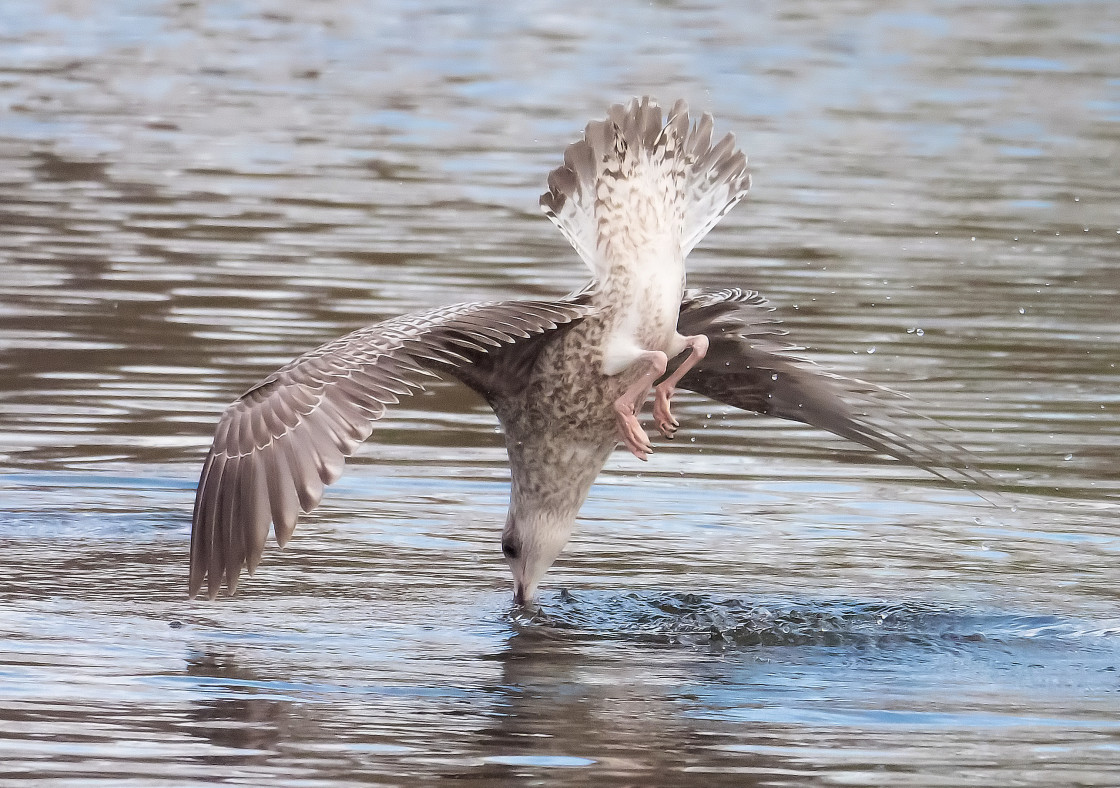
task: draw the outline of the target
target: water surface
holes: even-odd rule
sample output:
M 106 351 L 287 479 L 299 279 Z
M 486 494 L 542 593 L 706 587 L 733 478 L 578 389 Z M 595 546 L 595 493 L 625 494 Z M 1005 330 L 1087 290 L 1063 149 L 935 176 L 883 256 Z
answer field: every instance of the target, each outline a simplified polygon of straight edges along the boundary
M 1120 154 L 1120 15 L 1113 3 L 797 3 L 576 6 L 447 4 L 420 12 L 407 3 L 13 3 L 0 10 L 0 782 L 16 785 L 413 784 L 454 777 L 460 784 L 825 785 L 1114 785 L 1120 782 L 1120 369 L 1120 229 L 1114 166 Z M 212 603 L 185 600 L 190 503 L 220 410 L 252 382 L 307 348 L 380 318 L 461 299 L 557 296 L 583 283 L 583 268 L 535 203 L 564 146 L 611 103 L 645 92 L 712 111 L 750 154 L 755 189 L 690 258 L 691 284 L 760 289 L 814 361 L 906 392 L 977 457 L 1002 505 L 812 430 L 749 416 L 683 394 L 681 437 L 644 464 L 618 452 L 591 496 L 572 544 L 547 578 L 540 614 L 515 613 L 498 544 L 509 478 L 495 420 L 475 396 L 446 384 L 395 408 L 285 552 L 273 548 L 237 597 Z

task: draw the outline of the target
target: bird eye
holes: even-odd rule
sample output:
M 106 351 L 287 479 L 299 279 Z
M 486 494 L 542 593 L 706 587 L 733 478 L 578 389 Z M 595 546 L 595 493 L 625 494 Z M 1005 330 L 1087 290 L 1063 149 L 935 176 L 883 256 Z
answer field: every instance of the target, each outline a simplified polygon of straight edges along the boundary
M 516 560 L 519 554 L 518 546 L 511 539 L 503 539 L 501 548 L 505 557 L 511 560 Z

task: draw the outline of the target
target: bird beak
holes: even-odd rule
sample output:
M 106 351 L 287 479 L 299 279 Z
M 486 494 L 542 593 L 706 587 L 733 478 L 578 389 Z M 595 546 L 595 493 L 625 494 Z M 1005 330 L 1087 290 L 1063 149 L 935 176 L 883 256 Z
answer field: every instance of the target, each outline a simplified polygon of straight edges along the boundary
M 530 584 L 524 583 L 515 578 L 514 589 L 514 604 L 520 608 L 536 608 L 536 584 Z

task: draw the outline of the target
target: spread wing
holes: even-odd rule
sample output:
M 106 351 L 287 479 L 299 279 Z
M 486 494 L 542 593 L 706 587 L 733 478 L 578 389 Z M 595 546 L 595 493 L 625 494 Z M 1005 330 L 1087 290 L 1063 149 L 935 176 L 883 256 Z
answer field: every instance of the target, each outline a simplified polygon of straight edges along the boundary
M 812 425 L 925 470 L 941 478 L 977 482 L 986 478 L 985 472 L 969 467 L 967 451 L 915 424 L 919 417 L 897 404 L 901 395 L 865 382 L 832 374 L 790 354 L 794 349 L 781 339 L 784 335 L 765 300 L 757 293 L 735 289 L 708 292 L 688 291 L 681 307 L 677 330 L 684 335 L 702 333 L 710 337 L 708 355 L 681 379 L 679 386 L 741 409 Z
M 291 537 L 300 511 L 309 512 L 319 504 L 325 487 L 340 478 L 345 460 L 372 432 L 373 424 L 399 397 L 421 391 L 424 379 L 450 373 L 489 397 L 513 384 L 506 372 L 530 362 L 526 356 L 540 351 L 541 339 L 591 312 L 584 294 L 557 301 L 515 301 L 461 304 L 392 319 L 356 331 L 303 355 L 266 378 L 228 407 L 221 418 L 197 488 L 192 527 L 189 591 L 193 598 L 205 584 L 209 596 L 214 599 L 223 583 L 234 593 L 242 566 L 252 573 L 260 559 L 271 524 L 281 546 Z

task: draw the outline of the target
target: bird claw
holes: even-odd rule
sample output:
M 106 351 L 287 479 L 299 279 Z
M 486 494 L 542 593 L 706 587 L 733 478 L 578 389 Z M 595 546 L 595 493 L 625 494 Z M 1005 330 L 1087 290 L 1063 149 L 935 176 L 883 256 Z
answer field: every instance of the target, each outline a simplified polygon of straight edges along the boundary
M 659 386 L 655 390 L 655 399 L 653 413 L 656 425 L 662 436 L 669 440 L 673 439 L 680 425 L 678 420 L 671 414 L 670 404 L 671 391 Z
M 625 407 L 616 407 L 618 432 L 620 439 L 625 443 L 629 451 L 640 460 L 647 461 L 648 457 L 653 451 L 652 445 L 649 437 L 643 429 L 633 411 Z

